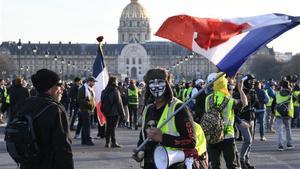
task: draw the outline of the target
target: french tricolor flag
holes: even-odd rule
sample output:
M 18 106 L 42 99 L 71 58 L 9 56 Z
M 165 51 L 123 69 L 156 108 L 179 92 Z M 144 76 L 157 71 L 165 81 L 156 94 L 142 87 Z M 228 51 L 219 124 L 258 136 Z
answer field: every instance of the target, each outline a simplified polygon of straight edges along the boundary
M 228 19 L 199 18 L 186 15 L 179 15 L 168 18 L 162 25 L 156 33 L 155 35 L 168 39 L 193 51 L 204 56 L 212 62 L 222 71 L 230 76 L 234 76 L 235 74 L 248 57 L 262 46 L 265 45 L 288 30 L 296 26 L 300 23 L 300 17 L 295 17 L 282 14 L 268 14 L 251 17 Z
M 96 82 L 94 87 L 96 102 L 97 103 L 96 107 L 97 111 L 97 115 L 100 125 L 102 126 L 106 123 L 106 119 L 102 112 L 101 111 L 101 94 L 102 90 L 104 90 L 108 82 L 109 76 L 104 62 L 103 53 L 102 49 L 101 44 L 99 44 L 97 51 L 96 57 L 93 66 L 93 76 L 96 78 L 97 82 Z M 99 43 L 103 40 L 103 37 L 101 36 L 97 38 L 97 39 Z

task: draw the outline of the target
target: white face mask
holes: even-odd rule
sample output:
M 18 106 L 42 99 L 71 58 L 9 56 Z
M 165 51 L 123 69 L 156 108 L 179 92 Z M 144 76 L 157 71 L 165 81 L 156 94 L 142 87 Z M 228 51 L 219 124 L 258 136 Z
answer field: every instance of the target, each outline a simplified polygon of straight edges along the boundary
M 165 94 L 166 86 L 166 81 L 162 79 L 153 79 L 155 80 L 150 80 L 149 83 L 149 88 L 151 93 L 155 98 L 159 98 L 159 97 L 163 96 L 164 92 Z

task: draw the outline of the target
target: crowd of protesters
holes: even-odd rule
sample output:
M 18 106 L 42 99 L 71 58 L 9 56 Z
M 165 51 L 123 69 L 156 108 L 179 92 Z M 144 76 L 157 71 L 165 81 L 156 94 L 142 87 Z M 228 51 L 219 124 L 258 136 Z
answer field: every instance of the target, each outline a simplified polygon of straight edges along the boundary
M 234 118 L 232 137 L 225 139 L 222 143 L 214 144 L 208 144 L 207 150 L 212 169 L 218 168 L 220 164 L 219 159 L 220 153 L 222 151 L 228 168 L 235 168 L 250 169 L 255 168 L 250 162 L 250 153 L 256 127 L 261 141 L 268 141 L 265 135 L 266 132 L 277 134 L 277 150 L 294 149 L 291 128 L 300 128 L 300 96 L 299 81 L 296 75 L 283 77 L 277 81 L 273 79 L 263 80 L 259 80 L 250 74 L 247 75 L 238 75 L 234 78 L 226 77 L 226 82 L 228 93 L 235 101 L 233 108 Z M 62 95 L 59 101 L 68 117 L 68 127 L 75 132 L 74 139 L 81 139 L 81 145 L 92 146 L 94 145 L 90 130 L 94 127 L 98 127 L 97 139 L 106 138 L 105 148 L 118 148 L 123 147 L 116 142 L 115 129 L 118 127 L 122 127 L 132 130 L 138 130 L 142 122 L 142 113 L 147 101 L 144 96 L 148 84 L 142 81 L 137 81 L 127 78 L 119 83 L 117 77 L 110 77 L 108 85 L 104 91 L 112 94 L 111 114 L 105 114 L 107 121 L 106 126 L 101 126 L 97 119 L 94 85 L 97 81 L 94 77 L 90 77 L 83 79 L 77 77 L 71 82 L 66 82 L 62 83 Z M 0 123 L 10 122 L 15 117 L 24 101 L 33 96 L 39 96 L 41 89 L 26 80 L 21 77 L 17 77 L 11 82 L 4 79 L 0 79 L 0 92 L 1 98 Z M 207 79 L 195 79 L 191 81 L 180 80 L 176 82 L 170 83 L 172 90 L 173 96 L 184 102 L 195 95 L 216 77 L 217 73 L 209 75 Z M 196 97 L 187 105 L 194 121 L 199 123 L 202 117 L 207 111 L 209 106 L 206 102 L 208 96 L 215 92 L 216 88 L 208 87 L 201 94 Z M 239 101 L 244 93 L 247 99 L 247 105 L 243 106 L 239 106 Z M 286 145 L 283 144 L 282 131 L 282 125 L 284 125 L 286 134 Z M 241 148 L 238 152 L 234 141 L 243 141 Z M 225 143 L 231 147 L 231 149 L 223 150 Z M 287 106 L 287 112 L 283 114 L 281 108 Z M 238 84 L 241 80 L 244 77 L 242 88 Z

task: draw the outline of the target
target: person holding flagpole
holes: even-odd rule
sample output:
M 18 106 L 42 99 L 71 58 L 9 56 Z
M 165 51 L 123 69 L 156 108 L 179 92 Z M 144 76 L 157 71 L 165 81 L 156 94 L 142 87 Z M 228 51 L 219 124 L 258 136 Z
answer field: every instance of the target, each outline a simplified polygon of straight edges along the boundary
M 206 151 L 206 143 L 205 136 L 200 125 L 196 124 L 193 120 L 192 114 L 186 106 L 175 115 L 175 111 L 184 104 L 180 100 L 174 97 L 170 83 L 170 75 L 164 68 L 157 68 L 155 69 L 151 69 L 145 74 L 144 80 L 146 84 L 145 99 L 145 107 L 142 114 L 142 127 L 138 143 L 138 147 L 147 139 L 151 140 L 145 144 L 144 149 L 133 154 L 132 158 L 141 163 L 144 169 L 153 169 L 158 167 L 155 161 L 154 153 L 156 146 L 161 145 L 167 150 L 183 152 L 185 159 L 193 158 L 192 167 L 194 169 L 208 169 L 208 165 Z M 177 162 L 168 166 L 168 169 L 181 169 L 190 167 L 184 162 Z M 170 117 L 174 115 L 170 121 L 167 122 L 166 125 L 162 125 L 168 117 Z M 165 157 L 157 157 L 161 159 Z
M 99 36 L 95 39 L 97 40 L 99 44 L 97 47 L 96 56 L 93 66 L 93 77 L 95 77 L 97 81 L 94 86 L 96 105 L 96 110 L 95 110 L 97 118 L 99 123 L 98 128 L 98 132 L 97 136 L 103 137 L 104 135 L 105 129 L 106 119 L 104 115 L 101 110 L 101 104 L 102 106 L 101 99 L 101 94 L 102 92 L 105 88 L 108 82 L 108 78 L 109 78 L 105 63 L 104 62 L 102 47 L 102 42 L 104 38 L 103 36 Z

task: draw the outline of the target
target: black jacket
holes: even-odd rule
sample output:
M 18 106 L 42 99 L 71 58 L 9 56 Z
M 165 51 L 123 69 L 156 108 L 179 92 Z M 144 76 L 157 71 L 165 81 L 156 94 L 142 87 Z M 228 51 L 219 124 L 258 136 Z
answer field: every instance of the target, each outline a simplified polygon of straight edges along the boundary
M 77 98 L 80 85 L 79 87 L 78 85 L 74 83 L 75 84 L 72 84 L 69 95 L 70 99 L 71 99 L 71 103 L 77 105 L 75 106 L 79 106 Z
M 68 123 L 65 109 L 62 105 L 54 100 L 50 95 L 45 94 L 41 94 L 36 97 L 31 97 L 25 101 L 23 105 L 20 110 L 20 113 L 25 114 L 32 113 L 33 116 L 38 113 L 46 106 L 50 104 L 53 104 L 36 119 L 35 119 L 33 123 L 40 151 L 41 151 L 41 158 L 39 163 L 35 164 L 21 164 L 21 169 L 74 169 L 72 150 L 71 149 L 71 142 L 70 131 L 68 127 Z
M 25 88 L 20 85 L 15 85 L 17 86 L 12 86 L 10 89 L 10 101 L 11 111 L 13 116 L 14 116 L 16 112 L 17 114 L 19 104 L 22 104 L 25 99 L 29 97 L 29 93 L 28 89 Z
M 121 96 L 120 92 L 117 87 L 111 86 L 107 86 L 103 92 L 107 92 L 109 97 L 111 100 L 111 106 L 110 104 L 111 109 L 110 114 L 104 115 L 108 117 L 114 116 L 118 116 L 118 115 L 122 118 L 120 119 L 124 119 L 125 115 L 125 113 Z

